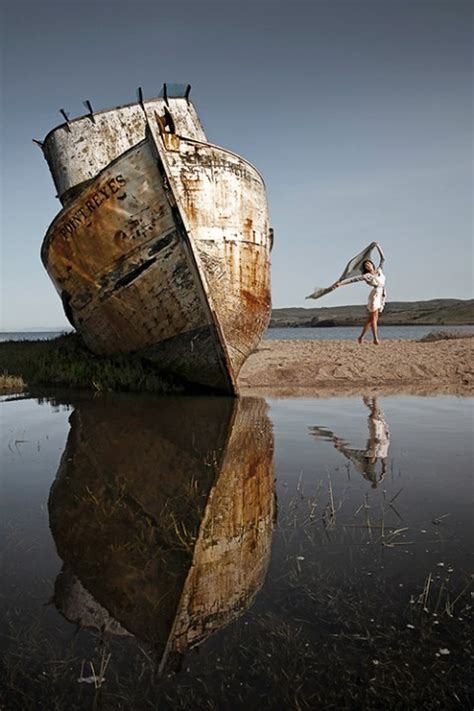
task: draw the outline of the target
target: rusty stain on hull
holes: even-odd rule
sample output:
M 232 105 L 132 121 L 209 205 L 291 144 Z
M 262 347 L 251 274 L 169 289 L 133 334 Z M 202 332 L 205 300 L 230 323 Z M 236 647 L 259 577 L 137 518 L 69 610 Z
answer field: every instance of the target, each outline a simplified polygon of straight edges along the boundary
M 197 644 L 242 615 L 252 604 L 263 583 L 268 568 L 275 508 L 274 491 L 273 434 L 264 399 L 200 398 L 117 402 L 106 398 L 79 402 L 71 416 L 69 437 L 49 499 L 50 526 L 64 566 L 56 584 L 55 603 L 68 619 L 84 626 L 95 627 L 116 634 L 131 634 L 154 646 L 162 669 L 168 659 Z M 182 422 L 190 423 L 187 428 L 176 426 Z
M 269 253 L 271 246 L 264 182 L 254 167 L 236 154 L 207 142 L 193 105 L 184 99 L 169 99 L 164 115 L 164 100 L 155 100 L 98 114 L 94 123 L 87 116 L 51 132 L 45 140 L 45 153 L 65 207 L 50 226 L 42 248 L 42 259 L 63 301 L 67 315 L 92 351 L 102 354 L 125 352 L 139 353 L 188 380 L 235 394 L 239 369 L 258 343 L 270 317 Z M 173 134 L 165 131 L 167 116 L 172 118 Z

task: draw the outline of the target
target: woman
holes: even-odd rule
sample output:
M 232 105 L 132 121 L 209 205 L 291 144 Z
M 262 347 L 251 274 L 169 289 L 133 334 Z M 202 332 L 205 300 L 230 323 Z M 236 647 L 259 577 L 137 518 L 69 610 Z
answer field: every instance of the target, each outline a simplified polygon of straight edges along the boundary
M 341 286 L 361 281 L 366 281 L 368 285 L 372 287 L 368 300 L 368 307 L 369 315 L 357 340 L 360 345 L 370 326 L 372 331 L 374 344 L 379 345 L 378 330 L 378 318 L 385 305 L 385 283 L 386 279 L 383 273 L 382 267 L 385 261 L 385 256 L 379 244 L 375 242 L 371 245 L 377 248 L 380 256 L 380 261 L 378 269 L 370 259 L 363 262 L 363 275 L 350 278 L 334 283 L 331 288 L 333 290 Z

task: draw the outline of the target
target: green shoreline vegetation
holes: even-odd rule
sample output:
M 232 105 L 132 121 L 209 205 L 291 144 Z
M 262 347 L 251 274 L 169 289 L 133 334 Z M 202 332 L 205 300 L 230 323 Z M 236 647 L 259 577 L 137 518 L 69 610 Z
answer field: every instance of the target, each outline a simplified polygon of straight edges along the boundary
M 0 393 L 21 392 L 26 387 L 33 388 L 39 386 L 76 388 L 97 391 L 144 391 L 162 394 L 170 394 L 184 392 L 185 388 L 184 384 L 171 375 L 159 371 L 149 362 L 139 356 L 119 354 L 112 356 L 97 356 L 87 349 L 78 333 L 69 333 L 50 340 L 35 340 L 7 341 L 0 343 Z
M 474 325 L 474 300 L 441 299 L 426 301 L 404 302 L 388 302 L 381 318 L 381 325 L 405 326 L 414 325 L 443 326 Z M 277 328 L 288 327 L 292 328 L 307 327 L 359 326 L 366 317 L 367 312 L 365 304 L 344 306 L 308 308 L 289 308 L 273 309 L 270 328 Z

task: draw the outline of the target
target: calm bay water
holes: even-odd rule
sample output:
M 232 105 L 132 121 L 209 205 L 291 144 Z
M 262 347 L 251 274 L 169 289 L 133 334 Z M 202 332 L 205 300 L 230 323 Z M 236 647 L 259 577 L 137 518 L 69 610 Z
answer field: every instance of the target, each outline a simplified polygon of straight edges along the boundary
M 286 340 L 290 339 L 307 340 L 355 340 L 359 335 L 361 331 L 361 326 L 355 327 L 304 328 L 276 328 L 268 329 L 264 337 L 271 340 Z M 474 333 L 474 325 L 450 326 L 384 326 L 382 322 L 379 328 L 379 336 L 384 339 L 418 340 L 429 333 L 434 331 L 461 332 Z M 370 333 L 365 337 L 370 341 Z
M 11 340 L 47 340 L 55 338 L 67 332 L 65 331 L 19 331 L 15 332 L 0 332 L 0 342 Z
M 331 327 L 329 328 L 276 328 L 268 329 L 264 338 L 272 340 L 286 340 L 290 339 L 311 340 L 331 340 L 342 339 L 355 340 L 360 333 L 360 327 Z M 385 326 L 380 327 L 380 337 L 387 339 L 418 340 L 432 331 L 463 332 L 474 333 L 474 325 L 448 326 Z M 0 332 L 0 342 L 8 340 L 41 340 L 55 338 L 65 332 L 57 331 L 48 332 L 44 331 L 30 332 Z
M 451 397 L 373 397 L 285 400 L 67 395 L 42 399 L 1 399 L 0 550 L 0 709 L 289 708 L 469 708 L 472 595 L 472 399 Z

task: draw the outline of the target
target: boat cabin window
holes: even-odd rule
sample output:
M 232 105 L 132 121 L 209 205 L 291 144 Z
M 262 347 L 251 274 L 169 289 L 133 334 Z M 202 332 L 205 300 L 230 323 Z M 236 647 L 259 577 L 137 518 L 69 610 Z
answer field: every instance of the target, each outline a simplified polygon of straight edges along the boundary
M 188 98 L 191 89 L 190 85 L 177 83 L 166 83 L 163 87 L 159 94 L 159 98 Z

